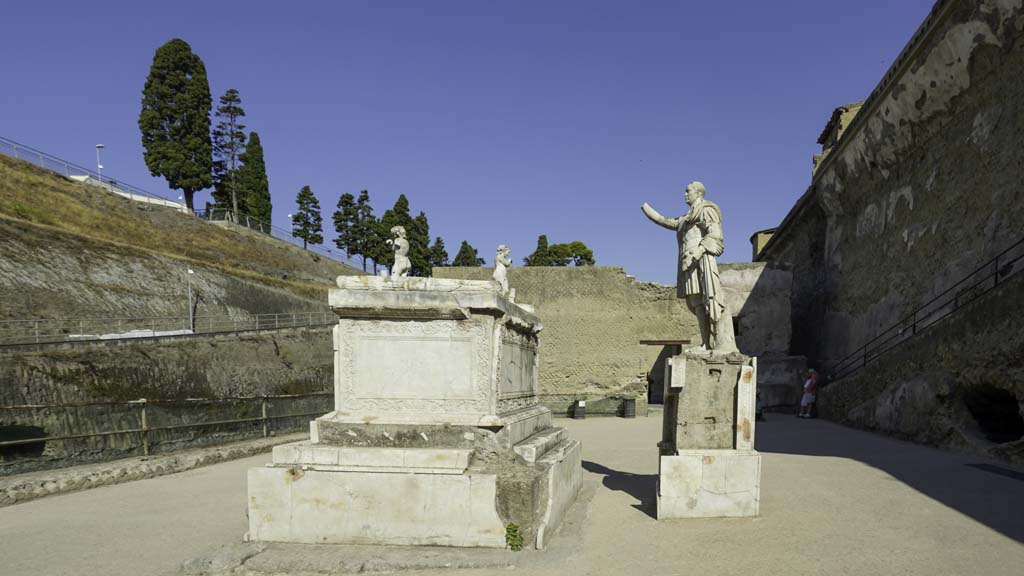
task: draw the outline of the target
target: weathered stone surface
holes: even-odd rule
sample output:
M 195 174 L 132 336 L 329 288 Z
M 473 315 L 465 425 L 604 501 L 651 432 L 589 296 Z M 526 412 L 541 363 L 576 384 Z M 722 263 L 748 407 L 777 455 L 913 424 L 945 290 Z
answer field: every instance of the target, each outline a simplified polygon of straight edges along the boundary
M 900 319 L 947 290 L 971 292 L 970 283 L 956 284 L 1024 235 L 1024 189 L 1020 186 L 1024 147 L 1019 146 L 1024 117 L 1024 60 L 1024 4 L 1018 2 L 950 0 L 940 1 L 867 100 L 837 142 L 816 169 L 810 187 L 792 209 L 758 259 L 793 266 L 793 354 L 801 354 L 823 369 L 852 353 Z M 818 408 L 829 417 L 932 444 L 995 454 L 1020 450 L 1012 446 L 997 449 L 978 428 L 963 399 L 987 384 L 1001 389 L 1024 407 L 1014 346 L 1020 331 L 1019 314 L 988 323 L 954 320 L 964 331 L 936 337 L 929 331 L 917 336 L 916 351 L 888 353 L 872 368 L 825 395 Z M 1010 299 L 989 305 L 1008 312 L 1016 303 Z
M 160 455 L 143 458 L 128 458 L 109 462 L 71 467 L 56 471 L 33 472 L 0 478 L 0 507 L 16 504 L 51 495 L 61 494 L 181 472 L 204 466 L 270 451 L 276 444 L 293 442 L 302 437 L 299 433 L 272 438 L 263 438 L 219 446 L 187 450 L 168 455 Z
M 551 411 L 537 404 L 537 333 L 542 329 L 535 315 L 512 302 L 497 283 L 416 278 L 340 278 L 329 298 L 340 322 L 335 330 L 335 411 L 310 423 L 311 441 L 278 448 L 271 467 L 249 471 L 250 539 L 255 541 L 504 547 L 506 525 L 515 525 L 525 544 L 541 546 L 576 496 L 580 486 L 580 445 L 561 434 L 544 435 L 551 422 Z M 516 457 L 517 444 L 526 457 Z
M 662 449 L 669 450 L 718 448 L 723 449 L 736 448 L 737 399 L 740 392 L 741 372 L 749 359 L 739 354 L 729 356 L 715 355 L 710 357 L 706 354 L 684 354 L 673 358 L 674 363 L 673 379 L 666 390 L 665 412 L 665 435 Z M 743 387 L 744 396 L 753 394 L 752 387 Z
M 273 453 L 273 465 L 278 466 L 298 466 L 308 470 L 371 472 L 396 472 L 420 474 L 462 474 L 468 466 L 473 451 L 468 449 L 418 448 L 347 448 L 304 442 L 275 446 Z
M 560 524 L 579 493 L 582 481 L 582 449 L 579 441 L 566 439 L 543 455 L 537 462 L 538 468 L 546 471 L 545 483 L 547 488 L 543 492 L 541 507 L 542 512 L 536 531 L 536 548 L 543 549 L 550 535 Z
M 659 520 L 673 518 L 756 516 L 759 512 L 760 480 L 760 454 L 751 450 L 682 450 L 675 456 L 661 456 L 660 461 L 657 502 L 657 516 Z
M 273 331 L 163 338 L 153 341 L 110 341 L 0 350 L 0 405 L 80 403 L 105 401 L 122 402 L 139 399 L 253 397 L 249 400 L 150 405 L 147 409 L 148 426 L 159 427 L 199 422 L 259 417 L 262 409 L 259 395 L 317 393 L 331 390 L 331 349 L 329 328 L 301 328 Z M 51 409 L 4 411 L 0 416 L 0 427 L 17 425 L 41 427 L 41 435 L 56 436 L 138 429 L 140 425 L 139 405 L 115 404 Z M 10 474 L 143 455 L 138 435 L 114 435 L 45 442 L 43 455 L 37 458 L 0 458 L 0 475 Z M 153 453 L 234 441 L 261 435 L 261 429 L 249 423 L 208 428 L 198 435 L 194 429 L 169 429 L 149 432 L 148 439 Z M 326 413 L 332 408 L 329 395 L 270 399 L 268 416 Z M 283 432 L 303 429 L 311 416 L 273 419 L 270 429 Z
M 544 430 L 533 435 L 514 446 L 513 451 L 527 463 L 534 463 L 552 447 L 560 443 L 568 438 L 568 433 L 564 428 L 558 427 L 552 427 Z
M 505 547 L 505 527 L 495 510 L 496 476 L 486 474 L 424 474 L 320 471 L 285 467 L 251 468 L 248 475 L 249 497 L 249 539 L 259 541 L 326 543 Z
M 664 359 L 679 352 L 671 346 L 640 345 L 641 340 L 699 340 L 696 319 L 676 294 L 675 287 L 637 281 L 619 267 L 513 267 L 508 270 L 509 285 L 517 291 L 517 299 L 535 305 L 545 327 L 538 337 L 543 350 L 539 366 L 539 401 L 558 415 L 567 415 L 575 400 L 587 400 L 587 416 L 599 413 L 614 415 L 621 411 L 622 398 L 636 398 L 638 416 L 647 414 L 648 385 L 656 402 L 661 402 Z M 789 302 L 788 271 L 761 263 L 720 264 L 724 290 L 729 301 L 738 303 L 740 331 L 736 341 L 743 353 L 760 356 L 765 352 L 779 354 L 782 343 L 789 344 Z M 440 267 L 433 270 L 435 278 L 491 279 L 492 269 L 482 267 Z M 797 373 L 777 379 L 786 385 L 802 384 Z M 788 319 L 770 329 L 761 329 L 762 321 L 774 321 L 779 318 Z M 795 405 L 799 397 L 778 394 Z M 749 328 L 748 320 L 759 323 L 757 329 Z M 765 282 L 752 277 L 768 274 Z M 771 373 L 764 382 L 773 382 Z
M 997 289 L 892 351 L 871 362 L 860 372 L 821 388 L 818 397 L 818 415 L 852 426 L 885 433 L 927 444 L 968 451 L 1024 465 L 1024 368 L 1024 332 L 1019 328 L 1024 314 L 1024 274 L 1018 273 L 1008 279 Z

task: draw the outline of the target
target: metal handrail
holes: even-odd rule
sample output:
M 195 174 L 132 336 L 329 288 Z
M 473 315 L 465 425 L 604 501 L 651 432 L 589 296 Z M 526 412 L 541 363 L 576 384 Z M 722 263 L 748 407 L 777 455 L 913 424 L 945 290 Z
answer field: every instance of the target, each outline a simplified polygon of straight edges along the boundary
M 225 333 L 244 331 L 259 331 L 331 325 L 338 319 L 331 311 L 271 314 L 262 314 L 244 317 L 201 315 L 191 318 L 184 316 L 120 317 L 0 320 L 0 347 L 12 345 L 101 341 L 111 340 Z
M 1024 256 L 1024 237 L 1017 241 L 938 294 L 849 354 L 831 365 L 827 373 L 829 383 L 849 376 L 863 368 L 871 361 L 890 351 L 938 322 L 962 309 L 966 305 L 999 286 L 999 282 L 1020 270 L 1017 264 Z
M 144 456 L 150 454 L 149 432 L 186 429 L 238 423 L 262 422 L 262 436 L 267 437 L 270 433 L 270 422 L 277 420 L 301 417 L 320 416 L 326 412 L 321 411 L 279 415 L 268 415 L 268 402 L 276 399 L 307 398 L 333 396 L 333 392 L 319 392 L 303 394 L 266 395 L 245 397 L 227 397 L 215 399 L 161 399 L 157 400 L 143 399 L 124 401 L 106 401 L 51 404 L 0 406 L 0 411 L 11 410 L 69 408 L 76 408 L 88 406 L 126 406 L 139 408 L 139 427 L 135 428 L 85 433 L 69 434 L 4 441 L 0 441 L 0 447 L 29 445 L 48 442 L 110 436 L 140 434 Z M 200 403 L 225 404 L 240 400 L 259 400 L 261 404 L 261 413 L 260 417 L 243 418 L 157 426 L 149 426 L 146 410 L 147 405 Z

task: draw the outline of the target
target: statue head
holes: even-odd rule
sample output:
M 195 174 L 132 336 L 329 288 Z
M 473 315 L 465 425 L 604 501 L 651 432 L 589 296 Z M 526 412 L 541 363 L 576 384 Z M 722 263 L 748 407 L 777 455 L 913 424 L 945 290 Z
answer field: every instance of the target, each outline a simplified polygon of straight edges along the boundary
M 406 232 L 404 227 L 399 225 L 391 227 L 390 232 L 394 238 L 406 238 Z
M 698 181 L 693 181 L 686 186 L 684 197 L 687 204 L 692 205 L 699 199 L 703 199 L 705 195 L 706 191 L 704 184 Z
M 505 245 L 499 245 L 497 249 L 497 254 L 499 255 L 503 255 L 508 256 L 510 252 L 510 249 Z

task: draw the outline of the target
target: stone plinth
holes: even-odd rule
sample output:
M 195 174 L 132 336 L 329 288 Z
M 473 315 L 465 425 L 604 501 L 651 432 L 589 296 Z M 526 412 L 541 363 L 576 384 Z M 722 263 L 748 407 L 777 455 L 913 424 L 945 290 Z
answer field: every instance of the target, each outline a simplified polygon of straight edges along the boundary
M 760 477 L 760 456 L 754 449 L 756 381 L 757 359 L 737 354 L 684 353 L 670 358 L 666 366 L 663 437 L 659 445 L 660 456 L 657 507 L 658 519 L 731 516 L 755 516 L 758 512 Z
M 334 331 L 335 369 L 335 410 L 311 423 L 311 441 L 276 447 L 271 466 L 249 470 L 249 538 L 256 541 L 504 547 L 506 526 L 516 524 L 526 543 L 541 547 L 575 498 L 581 479 L 581 444 L 551 425 L 551 412 L 537 403 L 538 334 L 542 327 L 530 308 L 510 302 L 495 282 L 418 278 L 338 277 L 339 289 L 331 290 L 328 301 L 340 319 Z

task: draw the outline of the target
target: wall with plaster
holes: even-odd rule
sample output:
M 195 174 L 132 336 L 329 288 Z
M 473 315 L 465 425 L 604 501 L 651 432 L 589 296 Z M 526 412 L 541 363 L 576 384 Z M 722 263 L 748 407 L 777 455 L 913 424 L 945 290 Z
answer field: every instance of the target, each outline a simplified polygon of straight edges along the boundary
M 1024 12 L 1021 0 L 940 0 L 836 145 L 819 166 L 808 190 L 758 259 L 793 266 L 793 353 L 803 353 L 824 367 L 849 354 L 1024 236 L 1024 61 Z M 964 347 L 959 360 L 971 364 L 972 349 Z M 831 409 L 830 414 L 840 421 L 848 416 L 842 409 Z M 997 383 L 1002 379 L 994 366 L 986 377 Z M 929 379 L 953 377 L 933 371 Z

